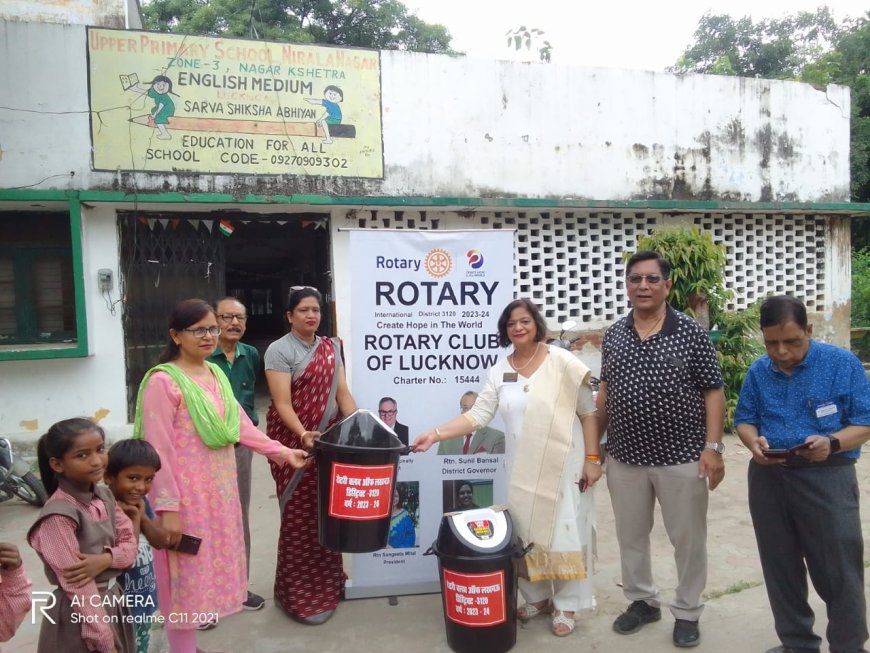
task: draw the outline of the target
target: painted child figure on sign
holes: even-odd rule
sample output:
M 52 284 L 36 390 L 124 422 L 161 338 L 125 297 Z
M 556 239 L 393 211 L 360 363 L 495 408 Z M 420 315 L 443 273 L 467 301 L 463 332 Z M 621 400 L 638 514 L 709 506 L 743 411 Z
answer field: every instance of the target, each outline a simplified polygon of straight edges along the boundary
M 167 128 L 170 120 L 175 114 L 175 104 L 170 95 L 177 95 L 172 92 L 172 82 L 169 77 L 162 75 L 156 75 L 150 83 L 150 88 L 144 88 L 138 82 L 138 77 L 132 76 L 122 76 L 122 85 L 125 81 L 125 77 L 131 81 L 136 81 L 131 85 L 125 86 L 125 90 L 131 90 L 151 98 L 155 102 L 148 117 L 148 124 L 158 130 L 157 139 L 168 140 L 172 138 Z
M 310 103 L 319 105 L 324 107 L 325 111 L 317 121 L 323 131 L 324 135 L 323 143 L 332 143 L 333 140 L 330 134 L 330 125 L 337 125 L 342 123 L 342 113 L 339 103 L 343 101 L 343 92 L 338 86 L 330 85 L 324 89 L 324 99 L 308 98 L 305 100 Z

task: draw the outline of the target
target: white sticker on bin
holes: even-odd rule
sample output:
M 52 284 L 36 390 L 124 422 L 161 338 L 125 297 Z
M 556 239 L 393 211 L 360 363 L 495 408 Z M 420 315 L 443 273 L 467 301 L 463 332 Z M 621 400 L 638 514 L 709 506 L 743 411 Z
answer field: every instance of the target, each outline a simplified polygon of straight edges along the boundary
M 453 520 L 455 530 L 465 542 L 477 548 L 494 549 L 501 547 L 507 534 L 507 523 L 503 511 L 490 508 L 479 508 L 455 513 L 449 517 Z

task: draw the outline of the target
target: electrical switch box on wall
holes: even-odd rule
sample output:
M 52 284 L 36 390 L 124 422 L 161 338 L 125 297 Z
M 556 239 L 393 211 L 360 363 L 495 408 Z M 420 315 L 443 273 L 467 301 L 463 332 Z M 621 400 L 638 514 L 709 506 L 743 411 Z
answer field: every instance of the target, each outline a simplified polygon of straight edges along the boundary
M 109 292 L 112 288 L 113 279 L 112 270 L 105 268 L 98 270 L 98 282 L 99 288 L 101 292 Z

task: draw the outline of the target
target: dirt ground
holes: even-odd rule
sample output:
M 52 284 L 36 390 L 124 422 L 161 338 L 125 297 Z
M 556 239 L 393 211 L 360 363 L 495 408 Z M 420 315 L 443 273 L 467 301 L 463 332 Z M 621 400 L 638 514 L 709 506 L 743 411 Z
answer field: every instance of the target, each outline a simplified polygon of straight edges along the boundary
M 342 602 L 334 618 L 323 627 L 302 626 L 288 619 L 273 603 L 272 590 L 278 525 L 274 489 L 265 460 L 255 457 L 255 477 L 251 516 L 253 540 L 251 588 L 268 599 L 265 610 L 238 614 L 224 620 L 217 629 L 200 635 L 200 647 L 205 651 L 272 653 L 309 650 L 327 653 L 334 651 L 425 652 L 448 652 L 440 598 L 437 594 L 400 597 L 393 607 L 385 597 Z M 735 436 L 726 436 L 726 476 L 721 486 L 711 494 L 708 521 L 709 576 L 706 590 L 707 606 L 701 621 L 702 642 L 698 650 L 730 652 L 763 651 L 777 644 L 764 588 L 746 498 L 746 469 L 750 456 Z M 627 637 L 612 632 L 611 623 L 627 604 L 621 593 L 618 552 L 606 483 L 596 487 L 598 558 L 595 576 L 598 609 L 579 615 L 576 633 L 562 640 L 551 636 L 546 620 L 539 619 L 519 628 L 515 652 L 537 652 L 545 645 L 548 651 L 640 651 L 674 651 L 671 641 L 672 618 L 665 612 L 661 621 Z M 34 552 L 24 544 L 26 532 L 36 515 L 36 509 L 15 500 L 0 505 L 2 539 L 19 543 L 34 589 L 49 589 Z M 671 546 L 658 517 L 653 533 L 654 572 L 666 603 L 671 598 L 676 579 Z M 27 620 L 15 637 L 1 648 L 6 653 L 32 653 L 36 648 L 39 627 Z M 857 467 L 864 508 L 864 534 L 866 542 L 870 529 L 866 515 L 870 498 L 870 447 L 865 452 Z M 823 604 L 813 595 L 812 601 L 817 613 L 817 631 L 823 636 L 825 621 Z M 158 630 L 152 651 L 161 651 L 164 640 Z M 488 647 L 479 647 L 480 653 L 488 653 Z

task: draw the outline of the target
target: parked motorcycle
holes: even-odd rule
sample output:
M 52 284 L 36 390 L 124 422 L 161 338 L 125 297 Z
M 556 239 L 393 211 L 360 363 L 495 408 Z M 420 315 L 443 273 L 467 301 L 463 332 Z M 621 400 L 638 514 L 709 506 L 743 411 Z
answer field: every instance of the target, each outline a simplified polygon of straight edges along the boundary
M 570 349 L 571 341 L 564 339 L 564 335 L 566 331 L 569 331 L 576 327 L 576 321 L 568 320 L 560 323 L 561 331 L 558 339 L 550 339 L 547 344 L 567 350 Z
M 565 349 L 570 351 L 572 346 L 577 339 L 568 340 L 564 338 L 565 332 L 573 330 L 578 324 L 572 320 L 567 320 L 560 324 L 561 331 L 558 339 L 550 339 L 548 342 L 549 345 Z M 592 376 L 589 381 L 593 391 L 593 399 L 597 398 L 600 381 L 597 377 Z
M 39 507 L 43 506 L 47 499 L 47 493 L 42 483 L 30 470 L 30 465 L 20 457 L 16 458 L 13 453 L 10 441 L 4 438 L 0 438 L 0 502 L 8 500 L 15 496 L 32 505 Z

